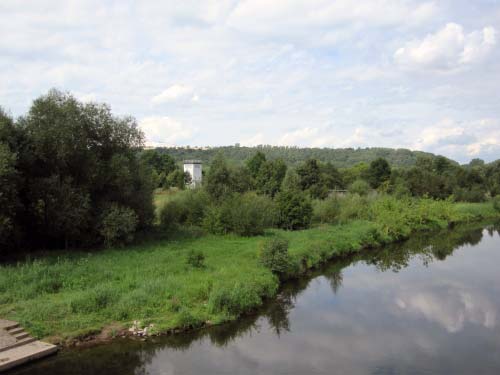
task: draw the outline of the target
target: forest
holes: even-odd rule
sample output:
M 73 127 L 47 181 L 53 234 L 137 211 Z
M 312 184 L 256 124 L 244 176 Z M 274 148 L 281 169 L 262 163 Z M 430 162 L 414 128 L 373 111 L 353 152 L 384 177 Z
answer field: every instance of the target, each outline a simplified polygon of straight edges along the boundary
M 369 148 L 302 148 L 294 146 L 283 146 L 261 145 L 253 147 L 248 147 L 237 145 L 231 146 L 226 146 L 197 148 L 188 146 L 184 147 L 159 147 L 155 148 L 161 153 L 167 153 L 176 160 L 195 159 L 201 160 L 206 164 L 210 163 L 217 153 L 222 152 L 231 164 L 242 165 L 247 160 L 254 155 L 256 151 L 263 153 L 269 159 L 282 159 L 288 166 L 297 166 L 305 160 L 310 159 L 315 159 L 325 163 L 329 162 L 340 168 L 351 167 L 362 162 L 368 163 L 378 158 L 384 158 L 394 167 L 408 167 L 414 165 L 418 157 L 434 157 L 432 153 L 420 151 L 413 151 L 406 149 L 396 149 L 375 147 Z

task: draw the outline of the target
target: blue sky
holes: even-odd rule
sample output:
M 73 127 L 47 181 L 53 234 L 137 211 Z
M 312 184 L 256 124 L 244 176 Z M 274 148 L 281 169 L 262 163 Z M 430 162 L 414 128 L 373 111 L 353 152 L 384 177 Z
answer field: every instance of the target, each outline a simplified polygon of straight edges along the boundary
M 500 158 L 500 1 L 329 0 L 171 1 L 35 1 L 1 0 L 0 6 L 0 105 L 16 116 L 25 113 L 33 99 L 53 88 L 70 91 L 81 100 L 107 102 L 116 114 L 129 114 L 135 116 L 151 145 L 227 145 L 239 142 L 243 145 L 269 144 L 326 147 L 402 147 L 439 153 L 463 162 L 479 157 L 489 161 Z

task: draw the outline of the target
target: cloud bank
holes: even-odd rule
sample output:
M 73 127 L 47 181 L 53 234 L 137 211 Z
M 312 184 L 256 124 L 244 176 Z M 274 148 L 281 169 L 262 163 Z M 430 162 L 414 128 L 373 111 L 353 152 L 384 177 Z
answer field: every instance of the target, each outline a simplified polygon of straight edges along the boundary
M 281 1 L 245 0 L 166 2 L 143 1 L 131 4 L 114 1 L 103 2 L 95 0 L 58 3 L 46 0 L 21 4 L 12 0 L 4 0 L 0 5 L 0 105 L 17 116 L 25 113 L 33 99 L 54 87 L 74 92 L 82 101 L 106 101 L 116 114 L 131 114 L 137 118 L 151 143 L 184 145 L 275 144 L 326 147 L 410 147 L 440 153 L 464 162 L 475 156 L 491 160 L 499 158 L 500 98 L 498 88 L 500 81 L 498 30 L 500 23 L 500 5 L 490 1 L 360 0 L 354 3 L 346 0 Z

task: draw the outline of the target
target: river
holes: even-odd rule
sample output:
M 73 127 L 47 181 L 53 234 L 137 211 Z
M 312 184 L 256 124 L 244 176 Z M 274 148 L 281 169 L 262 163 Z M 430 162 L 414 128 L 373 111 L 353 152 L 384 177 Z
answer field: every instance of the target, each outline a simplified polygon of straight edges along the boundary
M 416 236 L 407 242 L 367 251 L 348 259 L 337 260 L 303 278 L 287 283 L 275 300 L 268 303 L 257 313 L 233 323 L 187 334 L 159 337 L 144 341 L 120 338 L 110 343 L 90 348 L 65 350 L 57 355 L 16 370 L 15 374 L 301 374 L 500 374 L 500 239 L 498 226 L 467 226 L 444 232 Z

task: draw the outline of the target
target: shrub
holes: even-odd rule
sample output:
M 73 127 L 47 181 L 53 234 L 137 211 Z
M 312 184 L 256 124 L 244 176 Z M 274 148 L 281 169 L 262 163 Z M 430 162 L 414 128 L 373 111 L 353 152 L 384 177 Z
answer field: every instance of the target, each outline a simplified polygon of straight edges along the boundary
M 189 309 L 185 308 L 181 308 L 181 309 L 178 314 L 177 319 L 177 323 L 176 325 L 185 329 L 197 328 L 201 326 L 202 325 L 202 321 L 194 316 Z
M 203 222 L 203 228 L 208 232 L 214 234 L 224 234 L 228 232 L 228 226 L 223 217 L 223 212 L 220 206 L 212 206 L 207 208 Z
M 290 262 L 290 258 L 288 252 L 288 240 L 281 238 L 273 238 L 265 241 L 260 247 L 258 257 L 261 264 L 265 267 L 269 269 L 274 273 L 281 275 L 285 274 L 289 268 Z
M 130 208 L 116 204 L 112 204 L 103 214 L 101 224 L 100 233 L 104 239 L 105 246 L 123 245 L 132 242 L 134 238 L 134 234 L 138 223 L 138 218 L 135 212 Z
M 500 213 L 500 196 L 495 196 L 493 199 L 493 206 L 496 211 Z
M 458 187 L 454 189 L 453 194 L 457 201 L 470 202 L 482 202 L 486 200 L 485 189 L 479 185 L 475 185 L 468 189 L 466 188 L 462 188 Z
M 274 203 L 269 197 L 256 194 L 252 192 L 241 194 L 234 194 L 219 205 L 213 206 L 207 210 L 204 221 L 204 227 L 209 233 L 219 234 L 231 232 L 244 236 L 250 236 L 263 234 L 265 228 L 272 226 L 275 220 L 276 215 L 276 211 Z
M 185 191 L 181 191 L 177 193 L 167 202 L 163 206 L 160 211 L 160 224 L 163 229 L 168 231 L 174 229 L 179 225 L 202 225 L 207 208 L 209 205 L 209 200 L 206 192 L 200 189 L 190 189 Z
M 340 204 L 339 199 L 335 196 L 331 196 L 324 200 L 315 200 L 313 203 L 313 221 L 319 223 L 333 223 L 337 221 L 340 213 Z
M 234 315 L 238 315 L 258 306 L 261 305 L 262 301 L 259 291 L 254 285 L 250 285 L 238 282 L 231 286 L 227 285 L 218 285 L 214 287 L 210 294 L 208 303 L 209 311 L 214 312 L 212 313 L 225 312 Z
M 176 200 L 172 200 L 165 203 L 160 212 L 160 225 L 162 229 L 166 231 L 170 231 L 176 228 L 180 224 L 184 222 L 187 215 L 186 208 Z
M 264 233 L 264 229 L 273 225 L 276 215 L 276 211 L 274 203 L 269 197 L 255 194 L 256 193 L 245 193 L 241 195 L 236 195 L 231 199 L 224 203 L 223 208 L 223 222 L 227 223 L 229 227 L 227 229 L 239 235 L 248 236 L 260 235 Z
M 204 267 L 205 256 L 204 255 L 202 251 L 198 250 L 191 249 L 188 253 L 186 259 L 186 263 L 191 266 L 195 268 L 200 268 Z
M 276 200 L 278 212 L 278 223 L 281 228 L 292 230 L 301 229 L 309 227 L 312 217 L 312 206 L 310 201 L 307 196 L 303 192 L 296 190 L 284 190 L 278 194 Z
M 368 194 L 370 187 L 368 183 L 364 180 L 360 179 L 358 179 L 351 184 L 349 188 L 349 192 L 355 194 L 359 194 L 360 196 L 364 196 Z
M 348 195 L 339 199 L 340 207 L 340 211 L 338 217 L 339 221 L 344 223 L 348 221 L 353 220 L 366 219 L 368 214 L 368 210 L 369 202 L 367 198 L 356 194 L 348 194 Z

